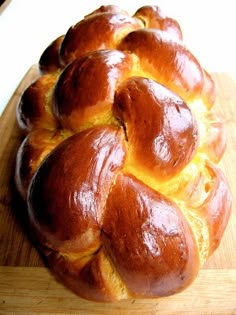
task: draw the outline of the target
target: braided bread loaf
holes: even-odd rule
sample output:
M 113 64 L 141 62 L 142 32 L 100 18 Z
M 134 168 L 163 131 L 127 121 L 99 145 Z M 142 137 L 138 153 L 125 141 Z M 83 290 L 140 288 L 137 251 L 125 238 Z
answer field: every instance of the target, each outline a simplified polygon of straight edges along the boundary
M 226 140 L 223 126 L 214 113 L 215 89 L 213 80 L 187 48 L 183 45 L 181 29 L 175 20 L 165 16 L 157 6 L 146 6 L 141 8 L 132 16 L 115 6 L 103 6 L 69 29 L 67 33 L 54 41 L 43 53 L 39 61 L 40 75 L 25 91 L 17 107 L 17 118 L 19 125 L 27 134 L 17 153 L 15 180 L 17 188 L 27 203 L 29 219 L 33 237 L 55 274 L 65 285 L 84 298 L 99 301 L 109 301 L 132 298 L 150 298 L 170 295 L 180 291 L 192 283 L 202 265 L 218 246 L 228 222 L 231 206 L 231 198 L 225 177 L 217 166 L 225 150 Z

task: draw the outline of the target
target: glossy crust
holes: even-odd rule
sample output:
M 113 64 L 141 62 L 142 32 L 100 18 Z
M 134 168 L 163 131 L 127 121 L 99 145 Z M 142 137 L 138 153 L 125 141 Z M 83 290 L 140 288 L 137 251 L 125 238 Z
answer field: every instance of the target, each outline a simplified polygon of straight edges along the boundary
M 197 248 L 192 232 L 186 220 L 179 209 L 174 203 L 136 179 L 131 175 L 122 174 L 118 177 L 115 185 L 108 198 L 106 215 L 104 219 L 103 232 L 104 245 L 120 275 L 129 290 L 134 296 L 145 297 L 166 296 L 179 291 L 194 279 L 198 270 L 199 260 Z M 132 228 L 129 226 L 132 221 Z
M 131 32 L 125 37 L 119 46 L 119 49 L 128 51 L 133 53 L 139 57 L 141 68 L 148 72 L 161 83 L 169 88 L 180 96 L 186 101 L 190 101 L 202 93 L 204 83 L 203 76 L 204 76 L 202 68 L 194 56 L 179 42 L 174 40 L 170 34 L 153 29 L 139 29 L 139 30 Z
M 222 237 L 229 218 L 230 212 L 226 210 L 231 208 L 231 196 L 228 187 L 226 179 L 224 175 L 220 169 L 208 162 L 207 167 L 210 173 L 212 181 L 211 183 L 211 187 L 206 187 L 209 193 L 201 208 L 199 206 L 199 210 L 206 220 L 207 224 L 209 228 L 210 241 L 210 245 L 209 254 L 213 253 L 219 245 L 220 241 Z
M 116 50 L 99 50 L 87 54 L 81 58 L 71 63 L 65 70 L 60 77 L 55 87 L 55 93 L 54 112 L 63 127 L 77 131 L 86 128 L 91 124 L 92 125 L 94 120 L 99 119 L 96 117 L 103 117 L 103 122 L 106 123 L 105 119 L 111 119 L 112 111 L 112 106 L 115 92 L 119 83 L 125 79 L 130 75 L 132 68 L 132 59 L 130 55 Z
M 53 129 L 57 128 L 57 122 L 52 112 L 52 105 L 53 89 L 57 79 L 57 74 L 46 74 L 41 76 L 25 90 L 19 103 L 17 109 L 17 119 L 20 126 L 24 131 L 28 132 L 34 129 L 42 128 L 49 129 Z
M 41 56 L 39 62 L 39 67 L 42 73 L 52 72 L 57 70 L 61 68 L 61 64 L 59 52 L 60 50 L 61 44 L 64 39 L 64 35 L 61 35 L 61 36 L 54 40 L 45 50 Z
M 89 129 L 71 136 L 65 141 L 47 158 L 34 178 L 30 190 L 28 204 L 29 202 L 29 216 L 39 234 L 44 238 L 44 243 L 48 242 L 47 246 L 63 253 L 79 253 L 98 242 L 100 231 L 99 227 L 102 220 L 105 203 L 112 183 L 117 172 L 121 167 L 124 162 L 125 152 L 121 139 L 123 135 L 120 128 L 111 126 L 101 126 L 101 127 Z
M 96 9 L 54 41 L 45 49 L 39 61 L 39 78 L 24 91 L 16 110 L 18 125 L 27 134 L 17 153 L 15 179 L 17 189 L 27 203 L 31 235 L 39 249 L 46 257 L 51 269 L 59 280 L 81 297 L 97 301 L 112 301 L 134 298 L 152 298 L 174 294 L 184 289 L 194 281 L 200 268 L 219 245 L 228 222 L 231 209 L 231 197 L 226 179 L 217 164 L 222 158 L 227 142 L 222 123 L 214 112 L 216 93 L 214 82 L 209 74 L 185 46 L 182 40 L 182 32 L 177 21 L 167 16 L 156 6 L 145 6 L 139 9 L 131 16 L 119 7 L 109 5 Z
M 140 8 L 135 12 L 134 16 L 142 20 L 145 26 L 145 27 L 149 28 L 160 29 L 161 31 L 165 31 L 169 33 L 177 39 L 183 40 L 182 39 L 182 32 L 179 23 L 174 19 L 166 16 L 161 10 L 158 6 L 144 6 Z
M 60 52 L 60 56 L 62 61 L 65 65 L 77 58 L 91 51 L 107 48 L 112 49 L 116 47 L 119 42 L 121 34 L 124 36 L 131 31 L 138 29 L 143 26 L 142 25 L 141 21 L 137 19 L 124 14 L 107 12 L 105 12 L 102 14 L 92 15 L 81 21 L 77 24 L 73 26 L 69 29 L 61 46 Z
M 127 139 L 129 146 L 129 159 L 128 163 L 137 167 L 144 172 L 154 172 L 156 179 L 164 179 L 172 177 L 180 171 L 192 158 L 198 145 L 198 133 L 197 124 L 188 106 L 184 103 L 182 99 L 163 86 L 152 80 L 141 77 L 132 77 L 120 85 L 117 91 L 114 104 L 114 114 L 125 127 Z
M 31 180 L 35 172 L 41 163 L 47 155 L 49 153 L 61 142 L 65 139 L 68 135 L 53 131 L 45 129 L 36 129 L 27 135 L 21 144 L 18 150 L 16 159 L 15 180 L 18 191 L 19 191 L 25 200 L 27 196 L 27 191 Z

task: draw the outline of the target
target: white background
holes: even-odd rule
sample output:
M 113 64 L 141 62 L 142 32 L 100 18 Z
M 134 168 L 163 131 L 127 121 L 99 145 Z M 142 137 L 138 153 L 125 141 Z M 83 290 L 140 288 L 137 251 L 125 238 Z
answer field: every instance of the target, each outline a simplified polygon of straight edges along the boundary
M 209 71 L 220 72 L 229 72 L 232 76 L 236 78 L 236 43 L 236 12 L 234 8 L 235 4 L 234 0 L 215 1 L 211 0 L 185 1 L 181 0 L 137 1 L 128 0 L 110 1 L 92 1 L 66 0 L 62 1 L 58 0 L 12 0 L 0 16 L 0 114 L 4 109 L 18 84 L 31 65 L 37 63 L 40 56 L 43 51 L 50 42 L 60 35 L 65 33 L 70 26 L 80 20 L 87 14 L 104 4 L 114 4 L 118 5 L 132 14 L 142 5 L 153 4 L 159 5 L 162 10 L 168 15 L 177 19 L 182 28 L 185 44 L 199 60 L 202 65 Z

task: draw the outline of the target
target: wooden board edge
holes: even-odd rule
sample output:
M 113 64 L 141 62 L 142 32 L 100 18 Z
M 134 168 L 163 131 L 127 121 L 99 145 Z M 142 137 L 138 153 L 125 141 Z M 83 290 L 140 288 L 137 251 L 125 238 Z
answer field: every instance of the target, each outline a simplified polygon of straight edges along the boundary
M 122 301 L 113 303 L 99 303 L 86 301 L 78 297 L 56 281 L 48 269 L 35 267 L 0 267 L 0 314 L 88 314 L 110 314 L 110 312 L 117 314 L 123 309 L 127 315 L 142 314 L 209 314 L 236 314 L 236 301 L 235 297 L 236 289 L 236 269 L 208 270 L 201 270 L 196 280 L 189 288 L 182 292 L 173 296 L 159 299 Z

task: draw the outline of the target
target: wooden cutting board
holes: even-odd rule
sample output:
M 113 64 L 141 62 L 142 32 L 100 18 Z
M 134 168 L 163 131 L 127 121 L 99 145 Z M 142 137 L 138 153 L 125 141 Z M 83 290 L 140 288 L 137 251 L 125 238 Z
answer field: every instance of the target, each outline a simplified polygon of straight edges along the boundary
M 221 165 L 228 179 L 233 197 L 233 212 L 228 226 L 220 246 L 201 271 L 193 284 L 183 292 L 174 296 L 155 300 L 140 300 L 124 301 L 111 304 L 89 302 L 79 298 L 69 291 L 56 281 L 44 264 L 43 260 L 33 246 L 28 238 L 27 227 L 25 223 L 24 207 L 14 188 L 14 164 L 16 152 L 22 137 L 16 123 L 15 112 L 16 105 L 22 92 L 28 84 L 37 77 L 37 67 L 33 66 L 26 75 L 14 94 L 0 119 L 0 249 L 0 314 L 96 314 L 117 314 L 121 315 L 152 314 L 236 314 L 236 189 L 234 185 L 236 176 L 236 83 L 226 74 L 212 74 L 217 85 L 219 97 L 217 103 L 217 109 L 225 123 L 228 134 L 228 147 Z

